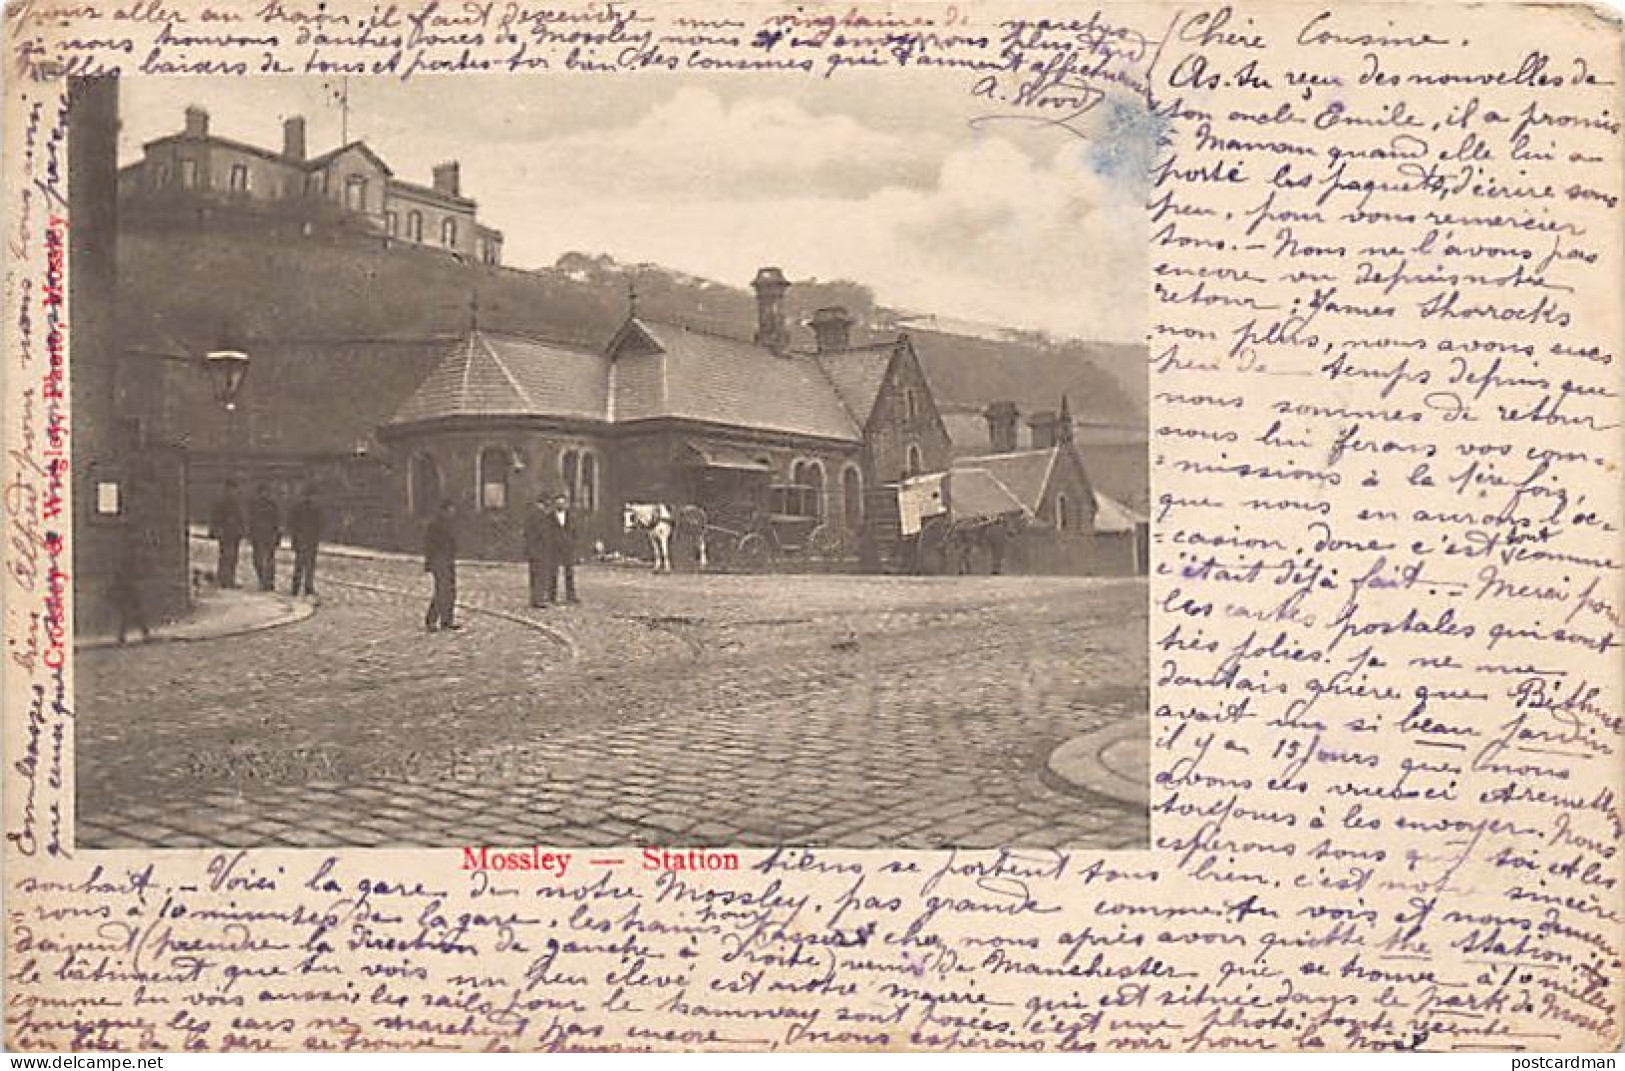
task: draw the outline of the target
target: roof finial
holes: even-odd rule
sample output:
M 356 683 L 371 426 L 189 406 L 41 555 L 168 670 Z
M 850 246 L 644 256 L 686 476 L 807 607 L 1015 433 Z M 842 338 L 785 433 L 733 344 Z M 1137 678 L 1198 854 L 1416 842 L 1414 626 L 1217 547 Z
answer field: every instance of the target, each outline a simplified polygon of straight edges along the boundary
M 634 318 L 638 316 L 638 304 L 639 296 L 636 285 L 635 275 L 629 274 L 627 286 L 628 302 L 628 318 Z

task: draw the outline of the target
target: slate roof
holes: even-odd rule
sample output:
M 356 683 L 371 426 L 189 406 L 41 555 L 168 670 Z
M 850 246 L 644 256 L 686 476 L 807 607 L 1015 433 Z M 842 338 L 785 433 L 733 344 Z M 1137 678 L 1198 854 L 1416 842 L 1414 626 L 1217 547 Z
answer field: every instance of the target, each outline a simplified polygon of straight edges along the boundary
M 886 375 L 896 343 L 887 342 L 816 355 L 813 359 L 819 364 L 834 386 L 839 397 L 860 427 L 865 424 L 872 412 Z
M 1146 516 L 1096 490 L 1094 496 L 1096 509 L 1094 523 L 1095 530 L 1099 532 L 1119 533 L 1135 531 L 1137 524 L 1149 521 Z
M 615 360 L 613 414 L 615 422 L 661 418 L 681 418 L 737 427 L 784 432 L 848 442 L 862 441 L 861 426 L 838 395 L 835 384 L 816 360 L 802 355 L 780 355 L 754 343 L 641 318 L 630 321 L 617 338 L 618 344 L 639 332 L 652 346 L 633 348 L 622 346 Z
M 604 354 L 541 341 L 476 331 L 448 346 L 439 362 L 389 421 L 394 425 L 445 418 L 479 416 L 546 416 L 606 420 L 608 403 L 608 361 Z
M 1030 516 L 1032 512 L 1001 482 L 984 468 L 955 468 L 950 474 L 950 501 L 953 514 L 956 519 L 997 517 L 1012 513 L 1022 513 Z
M 440 361 L 389 421 L 395 426 L 445 418 L 515 416 L 564 417 L 617 423 L 668 418 L 860 443 L 863 433 L 821 365 L 809 356 L 780 355 L 752 343 L 657 322 L 632 319 L 617 336 L 608 354 L 524 338 L 476 331 L 446 348 Z
M 1041 502 L 1044 490 L 1060 453 L 1061 447 L 1019 451 L 953 459 L 951 470 L 956 475 L 962 471 L 981 470 L 986 472 L 1006 489 L 1030 513 L 1036 513 Z

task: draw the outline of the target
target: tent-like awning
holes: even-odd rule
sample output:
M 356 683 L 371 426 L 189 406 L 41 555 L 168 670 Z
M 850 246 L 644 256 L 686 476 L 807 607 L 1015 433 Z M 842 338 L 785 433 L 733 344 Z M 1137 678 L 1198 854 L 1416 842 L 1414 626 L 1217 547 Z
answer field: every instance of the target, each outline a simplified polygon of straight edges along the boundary
M 774 471 L 771 459 L 765 452 L 738 446 L 689 440 L 685 444 L 689 453 L 686 460 L 689 465 L 703 468 L 766 473 Z

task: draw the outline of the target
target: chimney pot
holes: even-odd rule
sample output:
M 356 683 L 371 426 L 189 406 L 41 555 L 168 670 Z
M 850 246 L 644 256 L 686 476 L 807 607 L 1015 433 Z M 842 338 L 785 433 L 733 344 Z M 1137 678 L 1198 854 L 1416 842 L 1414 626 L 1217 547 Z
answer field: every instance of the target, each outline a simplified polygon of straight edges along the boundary
M 1059 438 L 1057 430 L 1061 421 L 1055 412 L 1048 411 L 1032 414 L 1027 422 L 1031 430 L 1033 449 L 1047 449 L 1057 445 Z
M 817 309 L 811 317 L 811 326 L 816 338 L 817 352 L 822 353 L 838 352 L 850 348 L 850 336 L 853 319 L 843 306 L 831 306 Z
M 783 307 L 784 295 L 791 285 L 778 267 L 769 266 L 760 268 L 751 284 L 756 293 L 758 309 L 758 327 L 755 342 L 778 353 L 784 353 L 788 347 L 789 340 Z
M 436 166 L 433 170 L 433 188 L 438 192 L 455 197 L 460 197 L 460 164 L 456 161 L 450 161 Z
M 304 118 L 300 116 L 288 117 L 284 122 L 284 156 L 291 160 L 302 161 L 306 158 L 306 127 Z
M 992 453 L 1005 453 L 1014 452 L 1017 447 L 1017 430 L 1019 414 L 1018 408 L 1014 402 L 1005 400 L 992 403 L 984 410 L 983 415 L 988 424 L 990 445 Z
M 194 105 L 186 108 L 185 113 L 185 134 L 190 137 L 202 138 L 209 136 L 209 113 L 202 107 Z

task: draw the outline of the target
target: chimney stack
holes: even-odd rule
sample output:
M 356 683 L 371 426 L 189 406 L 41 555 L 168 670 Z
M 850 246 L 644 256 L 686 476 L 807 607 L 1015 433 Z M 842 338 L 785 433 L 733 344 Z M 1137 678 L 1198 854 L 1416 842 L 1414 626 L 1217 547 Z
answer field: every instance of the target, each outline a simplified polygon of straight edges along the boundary
M 779 268 L 770 266 L 760 268 L 751 284 L 756 293 L 758 310 L 758 326 L 755 342 L 778 353 L 787 351 L 789 341 L 783 306 L 784 295 L 791 285 Z
M 202 107 L 193 105 L 185 108 L 185 133 L 187 137 L 202 138 L 209 136 L 209 113 Z
M 460 164 L 456 161 L 450 161 L 438 165 L 433 168 L 433 187 L 437 192 L 454 197 L 460 197 Z
M 843 306 L 831 306 L 818 309 L 812 315 L 811 326 L 816 338 L 816 348 L 819 353 L 831 353 L 845 350 L 850 347 L 851 328 L 854 321 Z
M 991 404 L 982 412 L 988 426 L 991 453 L 1013 453 L 1017 448 L 1017 432 L 1019 409 L 1013 401 L 999 401 Z
M 292 161 L 304 162 L 306 155 L 306 129 L 304 117 L 294 116 L 284 120 L 284 156 Z
M 1057 444 L 1057 431 L 1060 421 L 1056 413 L 1049 411 L 1042 411 L 1029 417 L 1027 422 L 1031 430 L 1033 449 L 1049 449 Z

